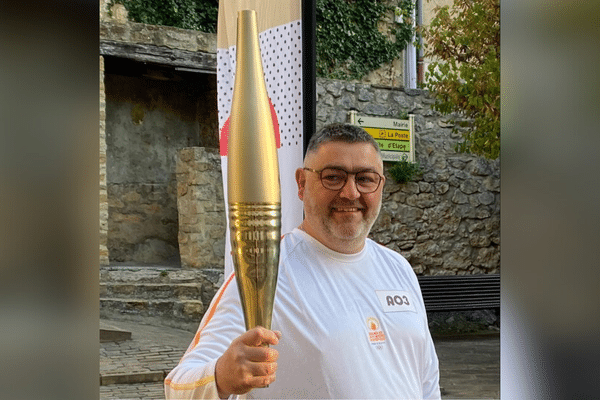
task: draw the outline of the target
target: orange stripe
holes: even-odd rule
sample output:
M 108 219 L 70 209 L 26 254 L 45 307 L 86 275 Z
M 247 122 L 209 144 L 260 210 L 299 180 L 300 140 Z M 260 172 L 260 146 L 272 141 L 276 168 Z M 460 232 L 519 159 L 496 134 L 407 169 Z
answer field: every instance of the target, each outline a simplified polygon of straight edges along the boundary
M 233 279 L 236 273 L 232 273 L 225 284 L 223 286 L 217 296 L 216 300 L 211 308 L 210 308 L 208 316 L 203 325 L 198 330 L 193 340 L 193 346 L 190 346 L 190 350 L 196 347 L 199 341 L 202 331 L 207 325 L 216 312 L 216 309 L 227 287 Z
M 191 390 L 201 386 L 203 386 L 215 380 L 214 376 L 208 376 L 197 381 L 189 383 L 183 383 L 179 384 L 177 383 L 173 383 L 172 380 L 168 379 L 163 382 L 167 385 L 176 390 Z

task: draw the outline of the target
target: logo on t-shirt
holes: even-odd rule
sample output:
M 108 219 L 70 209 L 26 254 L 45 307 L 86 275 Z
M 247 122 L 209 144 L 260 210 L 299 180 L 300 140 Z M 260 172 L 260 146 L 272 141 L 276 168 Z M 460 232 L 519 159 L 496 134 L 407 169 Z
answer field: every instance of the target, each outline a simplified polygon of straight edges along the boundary
M 368 317 L 366 320 L 368 330 L 369 340 L 372 345 L 380 345 L 385 343 L 386 339 L 385 334 L 381 328 L 381 325 L 378 319 L 374 317 Z

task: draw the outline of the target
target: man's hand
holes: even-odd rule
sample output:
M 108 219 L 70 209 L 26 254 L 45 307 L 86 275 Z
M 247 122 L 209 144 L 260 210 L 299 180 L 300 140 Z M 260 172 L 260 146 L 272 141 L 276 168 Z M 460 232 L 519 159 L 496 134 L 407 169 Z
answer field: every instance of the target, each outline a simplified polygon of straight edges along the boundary
M 278 343 L 281 336 L 280 332 L 271 331 L 259 326 L 248 331 L 234 340 L 226 351 L 217 361 L 215 371 L 215 379 L 220 398 L 226 398 L 231 394 L 243 394 L 248 392 L 252 389 L 264 387 L 274 382 L 277 365 L 278 351 L 264 346 L 265 344 L 274 345 Z

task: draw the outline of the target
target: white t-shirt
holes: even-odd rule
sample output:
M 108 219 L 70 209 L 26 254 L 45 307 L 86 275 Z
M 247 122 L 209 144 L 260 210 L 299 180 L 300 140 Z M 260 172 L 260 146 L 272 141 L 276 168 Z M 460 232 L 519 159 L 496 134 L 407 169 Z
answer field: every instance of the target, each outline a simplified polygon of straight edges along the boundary
M 332 251 L 301 230 L 295 229 L 283 238 L 271 329 L 282 331 L 282 338 L 275 347 L 279 353 L 276 381 L 267 388 L 255 389 L 247 394 L 246 398 L 273 398 L 440 399 L 438 360 L 428 328 L 425 310 L 417 279 L 408 262 L 397 253 L 368 239 L 361 253 L 348 255 Z M 215 296 L 201 323 L 196 336 L 179 364 L 165 379 L 166 399 L 218 398 L 214 375 L 216 360 L 225 352 L 232 340 L 246 332 L 235 278 L 231 275 Z

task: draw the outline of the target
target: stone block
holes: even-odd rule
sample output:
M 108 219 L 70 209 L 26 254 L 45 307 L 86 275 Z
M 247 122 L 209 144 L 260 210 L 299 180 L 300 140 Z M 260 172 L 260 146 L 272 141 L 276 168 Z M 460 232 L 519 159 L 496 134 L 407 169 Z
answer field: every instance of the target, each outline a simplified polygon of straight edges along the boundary
M 500 190 L 500 180 L 490 176 L 483 178 L 483 185 L 486 190 L 495 192 L 499 192 Z
M 475 211 L 475 218 L 481 219 L 485 219 L 491 217 L 492 214 L 491 209 L 485 206 L 479 206 Z
M 204 307 L 203 303 L 199 300 L 188 300 L 183 303 L 182 313 L 184 317 L 199 320 L 201 319 L 204 311 Z
M 479 197 L 476 195 L 469 195 L 468 197 L 468 201 L 471 207 L 475 208 L 480 205 Z
M 398 193 L 394 193 L 391 197 L 391 201 L 395 202 L 396 203 L 404 203 L 406 200 L 408 195 L 404 192 L 396 192 Z
M 388 100 L 390 96 L 390 90 L 385 90 L 379 89 L 375 91 L 375 102 L 379 104 L 384 104 L 382 105 L 388 104 Z
M 329 93 L 334 97 L 340 97 L 344 85 L 343 81 L 336 80 L 332 80 L 329 84 L 326 85 L 326 89 L 328 93 Z M 334 104 L 329 104 L 332 105 Z
M 419 191 L 422 193 L 430 193 L 432 190 L 432 184 L 431 184 L 427 182 L 417 182 L 419 186 Z
M 196 36 L 196 41 L 197 51 L 201 51 L 209 53 L 217 53 L 216 42 L 217 42 L 216 38 L 216 34 L 198 32 Z
M 389 110 L 388 107 L 378 104 L 369 103 L 369 104 L 365 106 L 364 111 L 366 113 L 370 115 L 381 116 L 385 116 L 389 114 Z
M 474 247 L 480 248 L 483 247 L 487 247 L 490 245 L 491 241 L 488 235 L 482 234 L 472 234 L 469 238 L 469 244 Z
M 483 159 L 476 159 L 471 163 L 470 167 L 471 171 L 470 171 L 473 175 L 486 177 L 492 174 L 492 169 L 489 161 L 487 161 Z
M 500 254 L 495 247 L 484 247 L 478 249 L 475 256 L 473 263 L 479 266 L 483 269 L 488 273 L 492 273 L 500 264 Z
M 449 188 L 449 184 L 446 182 L 437 182 L 434 184 L 435 190 L 435 194 L 440 195 L 442 195 L 448 192 Z
M 197 284 L 181 284 L 173 287 L 173 295 L 180 299 L 199 299 L 201 295 L 201 285 Z
M 460 183 L 459 187 L 462 192 L 469 195 L 479 191 L 480 183 L 479 183 L 473 179 L 466 179 Z
M 420 191 L 419 184 L 416 182 L 408 182 L 401 186 L 402 193 L 403 192 L 409 194 L 418 194 Z
M 464 204 L 468 203 L 468 196 L 458 189 L 455 189 L 452 198 L 452 202 L 456 204 Z
M 370 88 L 369 86 L 360 85 L 358 88 L 358 94 L 357 98 L 359 102 L 372 102 L 374 98 L 374 94 Z
M 417 203 L 417 207 L 424 209 L 431 208 L 437 205 L 440 201 L 438 197 L 432 193 L 420 193 L 418 196 Z
M 334 104 L 334 98 L 331 94 L 327 93 L 319 100 L 321 101 L 325 104 L 329 106 L 333 106 Z
M 329 116 L 329 111 L 326 109 L 317 107 L 317 113 L 316 118 L 321 121 L 326 121 L 328 114 Z M 316 128 L 319 129 L 319 127 Z

